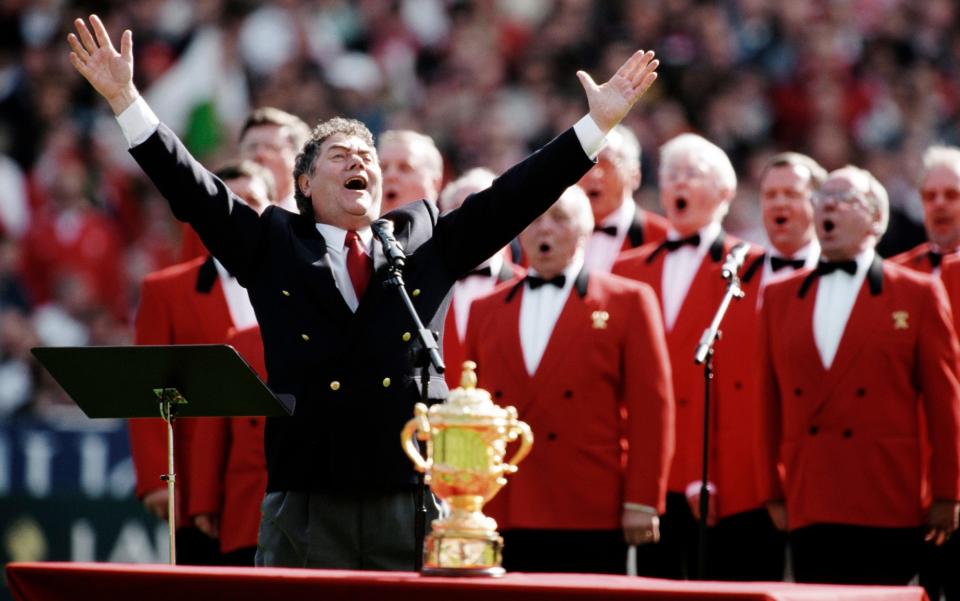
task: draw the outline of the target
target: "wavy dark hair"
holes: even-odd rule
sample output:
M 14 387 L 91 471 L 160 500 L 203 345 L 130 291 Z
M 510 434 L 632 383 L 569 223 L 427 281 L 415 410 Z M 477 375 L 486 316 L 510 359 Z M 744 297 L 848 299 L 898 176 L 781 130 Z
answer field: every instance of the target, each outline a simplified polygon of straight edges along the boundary
M 294 194 L 297 206 L 301 214 L 315 221 L 315 215 L 311 199 L 303 194 L 298 183 L 299 177 L 305 174 L 312 175 L 315 162 L 323 142 L 332 135 L 339 134 L 357 137 L 374 149 L 373 136 L 369 129 L 361 122 L 355 119 L 336 117 L 319 123 L 314 129 L 296 159 L 293 174 L 295 187 Z

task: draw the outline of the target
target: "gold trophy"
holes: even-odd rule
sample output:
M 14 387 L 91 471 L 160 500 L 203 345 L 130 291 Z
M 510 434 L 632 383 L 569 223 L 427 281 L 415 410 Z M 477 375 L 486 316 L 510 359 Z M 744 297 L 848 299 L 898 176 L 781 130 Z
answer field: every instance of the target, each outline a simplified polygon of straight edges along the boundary
M 497 532 L 496 520 L 482 514 L 482 508 L 506 483 L 505 475 L 516 472 L 518 463 L 530 452 L 534 437 L 528 425 L 518 420 L 515 407 L 502 408 L 493 403 L 488 392 L 478 388 L 474 362 L 468 361 L 463 364 L 461 387 L 452 390 L 447 401 L 429 408 L 421 402 L 415 406 L 415 417 L 407 423 L 401 435 L 402 446 L 418 471 L 425 472 L 426 480 L 434 494 L 445 502 L 450 511 L 449 515 L 432 521 L 432 531 L 424 541 L 423 574 L 457 576 L 463 575 L 498 576 L 505 574 L 501 564 L 503 539 Z M 520 437 L 520 446 L 510 461 L 504 462 L 507 444 Z M 421 455 L 415 438 L 427 442 L 427 459 Z

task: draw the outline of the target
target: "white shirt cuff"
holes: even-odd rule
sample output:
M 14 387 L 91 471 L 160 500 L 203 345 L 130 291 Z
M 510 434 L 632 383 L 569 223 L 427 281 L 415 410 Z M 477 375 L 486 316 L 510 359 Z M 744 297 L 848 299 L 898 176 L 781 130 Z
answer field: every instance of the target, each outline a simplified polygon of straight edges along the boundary
M 138 97 L 132 104 L 116 117 L 130 149 L 142 143 L 156 131 L 159 125 L 159 120 L 153 111 L 142 97 Z
M 590 116 L 588 113 L 573 126 L 576 135 L 585 153 L 590 159 L 595 161 L 597 157 L 606 145 L 607 140 L 604 133 Z

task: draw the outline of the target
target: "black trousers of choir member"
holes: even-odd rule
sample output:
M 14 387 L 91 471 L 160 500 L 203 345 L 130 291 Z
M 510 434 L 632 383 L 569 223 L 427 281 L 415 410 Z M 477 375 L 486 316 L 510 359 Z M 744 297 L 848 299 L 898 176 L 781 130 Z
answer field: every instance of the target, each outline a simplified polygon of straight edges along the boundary
M 764 508 L 732 515 L 719 520 L 707 533 L 706 580 L 782 581 L 784 573 L 786 534 L 776 530 Z M 699 531 L 697 522 L 684 495 L 670 492 L 667 497 L 667 508 L 660 521 L 661 540 L 658 544 L 637 546 L 637 575 L 675 579 L 699 578 L 698 567 Z
M 227 566 L 253 567 L 255 563 L 256 546 L 250 546 L 241 548 L 228 552 L 222 554 L 222 565 Z
M 504 539 L 503 566 L 507 571 L 530 572 L 626 574 L 626 554 L 627 548 L 622 530 L 566 530 L 512 529 L 501 532 Z
M 222 565 L 222 558 L 219 548 L 219 540 L 209 537 L 195 527 L 181 527 L 176 530 L 176 560 L 178 565 L 189 565 L 212 566 Z
M 942 547 L 937 547 L 929 543 L 925 543 L 920 568 L 920 584 L 926 589 L 929 599 L 936 601 L 941 598 L 941 594 L 945 596 L 946 601 L 960 601 L 960 534 L 955 534 Z
M 883 528 L 836 524 L 815 524 L 793 530 L 789 536 L 792 554 L 794 575 L 797 582 L 814 583 L 846 584 L 907 585 L 918 572 L 923 545 L 923 530 L 919 528 Z

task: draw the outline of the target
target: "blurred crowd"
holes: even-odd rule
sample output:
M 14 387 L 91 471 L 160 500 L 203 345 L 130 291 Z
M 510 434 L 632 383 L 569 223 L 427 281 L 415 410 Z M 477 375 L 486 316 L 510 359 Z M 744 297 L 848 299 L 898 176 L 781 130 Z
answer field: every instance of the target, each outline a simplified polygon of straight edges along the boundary
M 375 134 L 390 128 L 414 129 L 433 136 L 443 154 L 448 180 L 477 165 L 503 170 L 581 116 L 585 109 L 574 70 L 583 69 L 604 80 L 635 48 L 654 48 L 662 62 L 660 81 L 626 122 L 641 138 L 645 180 L 636 201 L 656 211 L 656 149 L 666 140 L 687 130 L 700 133 L 728 151 L 742 183 L 724 227 L 733 234 L 764 244 L 755 184 L 763 162 L 780 149 L 806 152 L 830 170 L 853 162 L 875 173 L 890 193 L 894 222 L 879 251 L 887 255 L 911 247 L 923 237 L 915 180 L 922 150 L 934 142 L 960 144 L 960 8 L 951 0 L 813 0 L 801 3 L 766 0 L 616 0 L 390 0 L 149 0 L 125 1 L 0 0 L 0 417 L 31 414 L 53 419 L 76 414 L 71 404 L 30 357 L 31 346 L 128 344 L 138 288 L 145 274 L 176 262 L 181 231 L 163 200 L 126 153 L 115 121 L 69 64 L 65 36 L 75 17 L 98 12 L 110 31 L 133 30 L 137 84 L 159 116 L 211 167 L 233 156 L 240 125 L 252 107 L 277 106 L 312 122 L 338 114 L 362 119 Z

